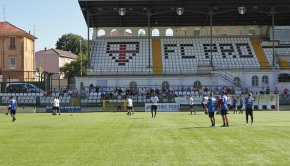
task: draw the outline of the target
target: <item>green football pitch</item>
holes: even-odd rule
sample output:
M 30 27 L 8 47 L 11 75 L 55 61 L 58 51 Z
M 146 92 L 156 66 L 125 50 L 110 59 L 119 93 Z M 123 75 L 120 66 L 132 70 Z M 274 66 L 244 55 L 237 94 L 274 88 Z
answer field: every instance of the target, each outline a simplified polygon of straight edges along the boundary
M 245 114 L 228 114 L 230 127 L 220 127 L 222 121 L 220 115 L 215 115 L 217 128 L 210 128 L 210 119 L 200 111 L 195 115 L 189 115 L 189 112 L 158 112 L 156 118 L 152 118 L 149 112 L 137 112 L 133 115 L 129 116 L 122 112 L 75 113 L 73 117 L 68 112 L 56 117 L 47 113 L 26 114 L 18 111 L 16 122 L 11 122 L 12 118 L 3 114 L 0 115 L 0 149 L 1 153 L 0 158 L 0 165 L 79 165 L 133 165 L 195 165 L 290 165 L 290 111 L 254 111 L 254 125 L 245 125 Z

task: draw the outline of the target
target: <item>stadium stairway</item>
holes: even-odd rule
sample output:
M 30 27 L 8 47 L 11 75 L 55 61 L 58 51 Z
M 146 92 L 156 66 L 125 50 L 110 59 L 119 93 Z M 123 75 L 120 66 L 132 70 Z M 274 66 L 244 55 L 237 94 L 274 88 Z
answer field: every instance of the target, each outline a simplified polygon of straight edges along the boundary
M 253 47 L 256 54 L 258 60 L 260 64 L 261 69 L 264 70 L 269 70 L 270 68 L 269 63 L 263 50 L 259 40 L 251 40 L 251 43 Z
M 162 63 L 161 48 L 161 44 L 160 40 L 155 40 L 153 41 L 152 42 L 152 52 L 153 68 L 153 74 L 156 75 L 161 75 L 163 72 L 162 67 Z

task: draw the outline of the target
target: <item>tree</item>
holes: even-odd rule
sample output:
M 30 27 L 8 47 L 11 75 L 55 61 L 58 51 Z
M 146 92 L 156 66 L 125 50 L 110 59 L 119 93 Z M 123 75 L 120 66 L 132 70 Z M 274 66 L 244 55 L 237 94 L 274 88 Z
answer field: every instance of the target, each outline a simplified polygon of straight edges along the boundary
M 81 36 L 70 33 L 68 34 L 62 35 L 62 37 L 58 39 L 58 41 L 56 43 L 56 49 L 67 51 L 71 51 L 73 53 L 77 55 L 80 55 L 80 53 L 84 54 L 88 54 L 88 49 L 87 40 L 86 40 L 83 38 Z M 81 44 L 80 42 L 81 40 Z M 81 49 L 80 47 L 81 45 Z
M 61 72 L 63 72 L 66 78 L 69 76 L 80 76 L 81 74 L 81 60 L 82 62 L 82 74 L 83 76 L 86 75 L 87 65 L 88 63 L 87 62 L 88 56 L 84 54 L 80 54 L 82 55 L 79 55 L 77 59 L 74 60 L 69 63 L 67 63 L 61 68 Z M 82 57 L 82 61 L 81 59 Z

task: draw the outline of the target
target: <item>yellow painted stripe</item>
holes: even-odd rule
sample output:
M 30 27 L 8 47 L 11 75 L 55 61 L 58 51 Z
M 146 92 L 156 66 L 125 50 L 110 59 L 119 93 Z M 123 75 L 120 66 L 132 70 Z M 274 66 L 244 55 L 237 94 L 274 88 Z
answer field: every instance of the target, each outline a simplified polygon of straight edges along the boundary
M 260 41 L 258 40 L 251 40 L 251 43 L 253 47 L 258 60 L 260 64 L 262 70 L 269 70 L 270 68 L 269 63 L 263 50 L 260 44 Z
M 156 75 L 161 75 L 163 73 L 162 66 L 162 61 L 161 48 L 161 44 L 160 40 L 155 40 L 153 41 L 152 42 L 152 50 L 153 58 L 152 56 L 153 64 L 153 74 Z

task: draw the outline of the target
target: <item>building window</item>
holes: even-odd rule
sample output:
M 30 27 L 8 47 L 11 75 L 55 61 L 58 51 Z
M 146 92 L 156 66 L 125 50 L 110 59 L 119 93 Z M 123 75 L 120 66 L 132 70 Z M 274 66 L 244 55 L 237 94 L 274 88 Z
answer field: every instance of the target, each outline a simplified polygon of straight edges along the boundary
M 15 41 L 15 37 L 10 37 L 10 49 L 15 49 L 16 48 Z
M 130 82 L 130 90 L 136 90 L 138 85 L 137 84 L 135 81 L 131 81 L 133 82 Z
M 256 35 L 256 30 L 254 28 L 250 28 L 249 31 L 249 35 Z
M 173 36 L 173 30 L 170 28 L 169 27 L 166 31 L 166 36 Z
M 263 85 L 268 85 L 268 76 L 264 76 L 263 75 L 262 80 Z
M 235 35 L 242 35 L 242 30 L 239 28 L 235 30 Z
M 185 28 L 181 28 L 179 31 L 179 36 L 186 36 L 186 29 Z
M 132 30 L 130 29 L 126 29 L 124 33 L 124 36 L 132 36 Z
M 169 89 L 169 85 L 170 86 L 168 82 L 169 81 L 164 81 L 162 84 L 162 89 Z
M 97 34 L 98 37 L 105 36 L 105 31 L 102 29 L 100 29 Z
M 193 87 L 194 89 L 198 89 L 202 88 L 201 83 L 200 81 L 195 81 Z
M 208 36 L 211 36 L 211 33 L 213 37 L 215 34 L 215 30 L 212 28 L 211 30 L 209 27 L 208 32 Z
M 221 31 L 221 36 L 227 36 L 228 34 L 228 29 L 226 28 L 222 28 Z
M 16 58 L 14 57 L 10 57 L 9 59 L 9 63 L 10 69 L 16 69 Z
M 138 36 L 145 36 L 146 35 L 146 31 L 144 29 L 140 29 L 138 32 Z
M 258 86 L 258 77 L 257 76 L 253 76 L 252 79 L 252 86 Z
M 193 36 L 200 36 L 201 30 L 197 28 L 193 30 Z
M 111 36 L 118 36 L 118 30 L 117 29 L 113 29 L 111 32 Z
M 159 30 L 157 29 L 153 29 L 152 32 L 152 36 L 159 36 Z

